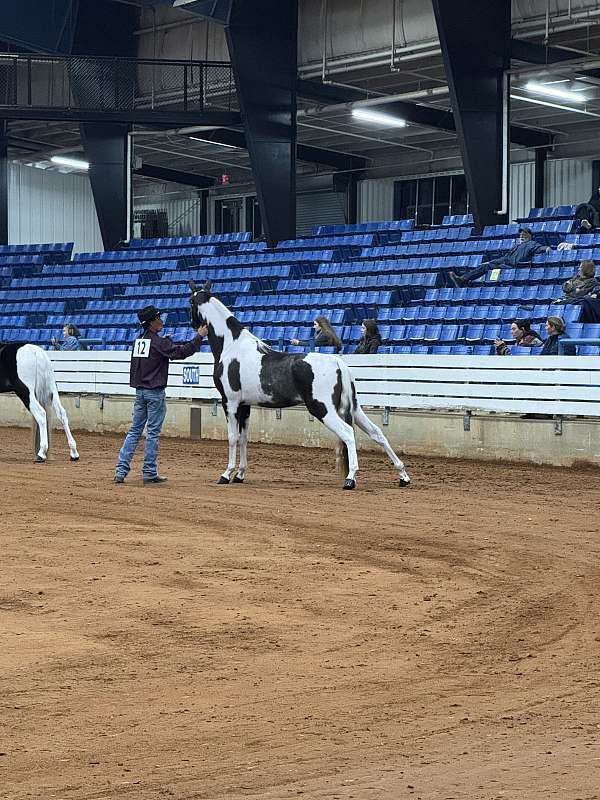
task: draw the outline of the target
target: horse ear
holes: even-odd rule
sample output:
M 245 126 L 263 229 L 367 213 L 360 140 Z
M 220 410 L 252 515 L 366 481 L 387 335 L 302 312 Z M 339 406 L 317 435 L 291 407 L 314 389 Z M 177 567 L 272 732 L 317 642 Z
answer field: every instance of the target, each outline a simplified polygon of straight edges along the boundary
M 209 292 L 212 286 L 212 280 L 208 279 L 205 281 L 204 288 L 203 286 L 204 291 Z
M 196 281 L 190 280 L 189 279 L 188 284 L 192 292 L 194 292 L 197 290 L 197 286 L 195 282 Z

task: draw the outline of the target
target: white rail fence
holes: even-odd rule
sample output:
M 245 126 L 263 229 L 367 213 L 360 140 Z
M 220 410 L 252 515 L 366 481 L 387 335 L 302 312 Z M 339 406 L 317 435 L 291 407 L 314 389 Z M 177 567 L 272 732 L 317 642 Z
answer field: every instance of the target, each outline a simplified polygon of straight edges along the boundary
M 532 356 L 496 357 L 408 355 L 344 356 L 354 375 L 359 399 L 364 406 L 391 409 L 432 409 L 568 415 L 600 416 L 600 358 L 592 356 L 572 357 L 548 357 Z M 135 391 L 129 387 L 129 353 L 122 351 L 94 351 L 81 353 L 50 352 L 61 393 L 109 395 L 131 395 Z M 167 394 L 171 398 L 210 401 L 220 398 L 212 382 L 213 360 L 211 354 L 201 353 L 183 362 L 173 362 Z

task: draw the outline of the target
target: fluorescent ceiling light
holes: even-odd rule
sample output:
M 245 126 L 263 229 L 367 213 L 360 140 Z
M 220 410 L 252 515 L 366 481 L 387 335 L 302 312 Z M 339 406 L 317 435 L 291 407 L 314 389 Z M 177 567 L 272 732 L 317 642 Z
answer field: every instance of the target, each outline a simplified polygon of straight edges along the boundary
M 558 88 L 553 85 L 542 84 L 534 81 L 529 81 L 526 85 L 526 90 L 530 92 L 540 94 L 570 102 L 583 103 L 587 102 L 587 98 L 576 92 L 570 90 Z
M 355 108 L 351 110 L 353 117 L 361 120 L 378 124 L 384 127 L 406 127 L 407 124 L 405 120 L 388 114 L 370 110 L 365 108 Z
M 205 143 L 232 149 L 239 149 L 234 145 L 228 144 L 220 142 L 213 141 L 209 139 L 205 139 L 200 137 L 194 136 L 189 136 L 189 138 L 198 141 Z
M 510 98 L 529 103 L 571 112 L 596 117 L 600 117 L 600 115 L 583 109 L 566 106 L 546 101 L 535 99 L 530 97 L 511 93 Z
M 89 163 L 86 161 L 68 157 L 58 156 L 52 156 L 50 159 L 51 162 L 61 166 L 65 166 L 70 167 L 76 169 L 85 170 L 89 170 Z

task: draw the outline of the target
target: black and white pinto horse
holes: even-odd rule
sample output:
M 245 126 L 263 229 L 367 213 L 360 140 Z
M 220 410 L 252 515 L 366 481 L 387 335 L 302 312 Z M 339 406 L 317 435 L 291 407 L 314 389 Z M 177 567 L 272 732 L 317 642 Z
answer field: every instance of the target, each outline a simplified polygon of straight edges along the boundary
M 75 440 L 70 430 L 67 415 L 61 403 L 51 362 L 45 351 L 36 345 L 16 343 L 0 344 L 0 393 L 13 392 L 17 395 L 32 415 L 37 426 L 39 443 L 35 461 L 41 463 L 46 461 L 49 444 L 48 424 L 51 408 L 55 413 L 65 431 L 72 461 L 77 461 L 79 457 Z
M 304 403 L 311 414 L 337 435 L 341 441 L 347 474 L 343 489 L 355 489 L 358 464 L 353 422 L 383 448 L 398 471 L 400 486 L 407 486 L 411 481 L 402 463 L 381 431 L 366 415 L 358 402 L 354 383 L 348 367 L 342 359 L 336 356 L 318 353 L 290 354 L 275 350 L 250 333 L 217 298 L 211 295 L 209 280 L 201 288 L 190 280 L 192 325 L 196 328 L 203 324 L 208 325 L 208 341 L 215 360 L 214 383 L 221 396 L 228 425 L 229 459 L 227 467 L 218 482 L 223 484 L 243 482 L 247 468 L 248 421 L 251 407 L 284 408 Z M 236 471 L 237 446 L 239 442 L 239 464 Z

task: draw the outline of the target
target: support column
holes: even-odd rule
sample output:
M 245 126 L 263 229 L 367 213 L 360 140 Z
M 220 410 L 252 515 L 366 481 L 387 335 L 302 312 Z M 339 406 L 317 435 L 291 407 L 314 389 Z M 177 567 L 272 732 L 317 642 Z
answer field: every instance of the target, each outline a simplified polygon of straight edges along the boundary
M 510 65 L 511 10 L 510 0 L 495 0 L 482 5 L 468 0 L 432 0 L 461 150 L 472 210 L 478 230 L 488 224 L 501 224 L 508 221 L 509 140 L 509 91 L 507 70 Z
M 86 157 L 90 164 L 89 175 L 101 233 L 105 250 L 114 249 L 120 242 L 129 240 L 130 234 L 131 168 L 129 146 L 129 126 L 124 124 L 104 123 L 85 123 L 80 126 L 81 135 Z
M 539 208 L 544 207 L 545 181 L 545 168 L 547 159 L 548 151 L 546 148 L 538 148 L 535 152 L 535 169 L 534 173 L 535 187 L 534 205 Z
M 7 124 L 5 120 L 0 120 L 0 244 L 8 244 L 8 147 Z
M 231 61 L 233 66 L 249 154 L 254 174 L 263 225 L 269 246 L 274 246 L 278 241 L 295 237 L 296 223 L 296 85 L 297 63 L 297 0 L 260 0 L 250 3 L 245 0 L 233 0 L 226 32 Z

